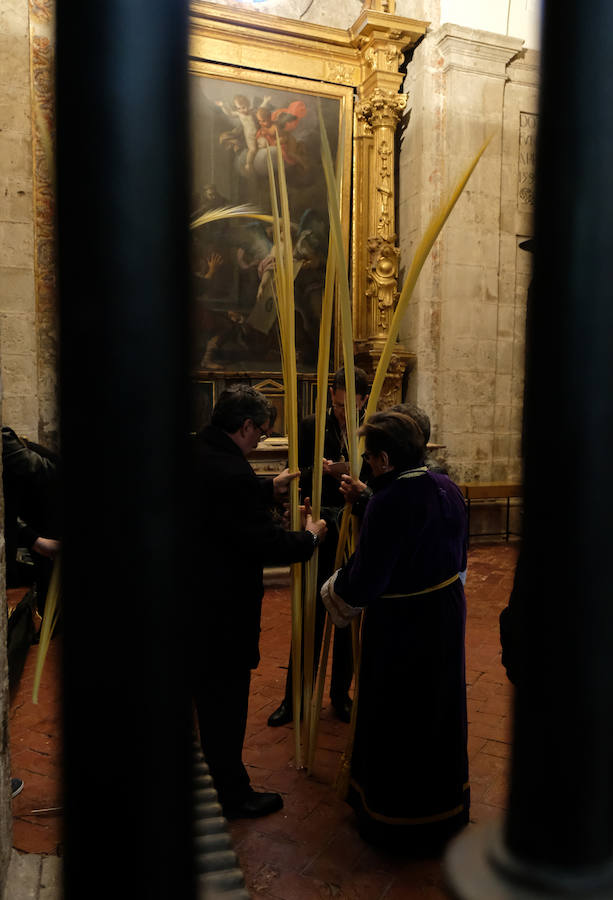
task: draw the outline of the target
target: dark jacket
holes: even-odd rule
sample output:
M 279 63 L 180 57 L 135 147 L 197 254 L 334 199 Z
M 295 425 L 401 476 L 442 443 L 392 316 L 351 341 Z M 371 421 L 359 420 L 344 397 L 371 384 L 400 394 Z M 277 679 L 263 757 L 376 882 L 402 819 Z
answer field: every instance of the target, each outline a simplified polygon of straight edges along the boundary
M 30 549 L 38 537 L 61 538 L 60 483 L 60 458 L 40 445 L 22 440 L 10 427 L 2 426 L 2 475 L 4 498 L 4 515 L 7 569 L 7 578 L 10 585 L 17 572 L 16 553 L 18 547 L 26 547 Z
M 348 604 L 361 607 L 379 599 L 382 594 L 408 594 L 434 586 L 466 568 L 466 510 L 463 497 L 458 487 L 447 476 L 427 471 L 417 477 L 401 478 L 402 473 L 391 471 L 371 480 L 374 493 L 367 506 L 356 551 L 340 572 L 335 583 L 335 590 Z
M 281 565 L 308 560 L 314 552 L 311 533 L 287 531 L 274 522 L 272 514 L 273 486 L 271 479 L 259 479 L 240 449 L 224 431 L 208 425 L 193 441 L 193 473 L 192 514 L 194 545 L 194 604 L 196 651 L 203 664 L 243 665 L 254 668 L 258 665 L 261 604 L 263 593 L 263 566 Z
M 301 472 L 300 485 L 302 502 L 307 497 L 312 498 L 312 486 L 314 455 L 315 427 L 315 416 L 311 415 L 303 419 L 300 424 L 299 437 L 299 465 Z M 332 408 L 327 411 L 325 431 L 323 457 L 336 462 L 348 461 L 348 451 L 338 422 Z M 323 475 L 321 502 L 322 507 L 333 509 L 343 508 L 345 502 L 339 487 L 340 481 L 332 475 Z M 363 464 L 360 477 L 365 482 L 370 475 L 370 468 L 367 464 Z M 363 418 L 363 411 L 360 416 L 360 422 Z

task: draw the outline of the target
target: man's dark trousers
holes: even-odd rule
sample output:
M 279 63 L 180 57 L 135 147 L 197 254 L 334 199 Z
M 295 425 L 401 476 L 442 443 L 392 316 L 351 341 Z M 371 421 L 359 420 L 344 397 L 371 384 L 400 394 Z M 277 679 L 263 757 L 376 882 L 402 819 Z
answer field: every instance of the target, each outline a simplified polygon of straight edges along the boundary
M 206 690 L 198 689 L 194 697 L 197 711 L 203 753 L 214 781 L 220 803 L 229 806 L 242 802 L 249 790 L 250 780 L 242 761 L 243 742 L 246 728 L 251 669 L 243 667 L 221 665 L 210 671 L 197 683 L 206 685 Z

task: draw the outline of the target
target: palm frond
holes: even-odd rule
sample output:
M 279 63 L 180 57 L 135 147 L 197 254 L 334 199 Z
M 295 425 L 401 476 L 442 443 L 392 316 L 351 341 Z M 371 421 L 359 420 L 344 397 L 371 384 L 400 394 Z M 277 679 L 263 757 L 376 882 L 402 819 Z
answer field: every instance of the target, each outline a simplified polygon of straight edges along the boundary
M 59 617 L 60 607 L 61 575 L 60 554 L 55 560 L 45 602 L 45 608 L 39 638 L 39 643 L 34 675 L 32 699 L 33 703 L 38 704 L 38 697 L 44 666 L 48 652 L 50 641 L 53 635 Z
M 321 502 L 329 368 L 334 301 L 334 288 L 336 276 L 335 256 L 331 246 L 332 236 L 330 232 L 327 261 L 325 283 L 322 305 L 319 336 L 315 422 L 314 458 L 312 481 L 312 513 L 315 521 L 321 517 Z M 318 726 L 327 661 L 327 649 L 321 658 L 314 702 L 313 693 L 314 652 L 318 561 L 319 553 L 318 548 L 306 567 L 304 610 L 304 697 L 307 771 L 311 771 L 316 747 Z M 321 696 L 317 690 L 317 684 L 321 682 Z
M 231 218 L 244 218 L 242 217 L 254 218 L 268 223 L 272 223 L 272 217 L 258 212 L 249 204 L 243 204 L 241 205 L 220 207 L 210 210 L 199 216 L 190 223 L 190 229 L 194 229 L 206 224 L 213 222 Z
M 377 367 L 366 411 L 367 417 L 375 413 L 389 365 L 396 343 L 401 322 L 424 264 L 434 244 L 481 157 L 492 139 L 492 134 L 484 143 L 471 163 L 456 184 L 450 196 L 441 206 L 430 221 L 416 250 L 402 289 L 392 320 L 384 348 Z
M 278 195 L 270 151 L 268 155 L 268 168 L 271 202 L 275 260 L 274 278 L 281 349 L 286 427 L 288 438 L 288 464 L 291 472 L 298 469 L 298 408 L 295 336 L 294 267 L 290 212 L 285 172 L 279 139 L 277 135 L 277 173 L 279 184 Z M 296 767 L 302 768 L 301 712 L 302 694 L 302 565 L 293 563 L 291 571 L 292 641 L 292 686 Z M 300 512 L 298 498 L 298 484 L 295 478 L 290 484 L 290 521 L 292 530 L 300 530 Z
M 336 260 L 338 297 L 341 323 L 341 337 L 345 375 L 345 396 L 347 439 L 350 471 L 353 476 L 358 475 L 357 416 L 355 393 L 355 375 L 352 308 L 348 274 L 348 267 L 343 244 L 338 184 L 332 161 L 331 153 L 320 103 L 318 109 L 321 144 L 321 155 L 327 189 L 328 205 L 332 242 Z
M 343 243 L 339 200 L 340 196 L 339 187 L 342 171 L 344 129 L 341 122 L 336 170 L 333 168 L 331 152 L 320 105 L 319 117 L 322 163 L 326 182 L 330 225 L 330 251 L 334 255 L 336 274 L 337 299 L 340 312 L 341 338 L 345 376 L 345 414 L 350 472 L 355 476 L 358 471 L 358 455 L 357 436 L 358 416 L 356 404 L 353 329 L 353 320 L 348 275 L 348 266 Z M 331 631 L 331 621 L 326 613 L 325 630 L 315 694 L 311 708 L 308 754 L 309 772 L 314 764 L 317 741 L 317 735 L 329 650 Z M 335 569 L 340 566 L 351 527 L 351 505 L 346 503 L 343 513 L 336 553 Z

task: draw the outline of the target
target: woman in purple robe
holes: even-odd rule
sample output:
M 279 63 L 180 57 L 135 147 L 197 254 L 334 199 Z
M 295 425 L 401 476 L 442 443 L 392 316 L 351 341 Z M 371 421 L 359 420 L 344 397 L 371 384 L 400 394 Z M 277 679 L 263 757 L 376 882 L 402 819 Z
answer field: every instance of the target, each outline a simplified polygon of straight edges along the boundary
M 359 432 L 366 437 L 364 458 L 372 467 L 374 493 L 366 508 L 356 553 L 322 588 L 322 597 L 336 626 L 349 623 L 364 608 L 357 719 L 348 800 L 357 813 L 359 831 L 366 840 L 416 853 L 437 852 L 445 841 L 468 821 L 469 800 L 464 640 L 466 607 L 461 575 L 466 568 L 466 508 L 460 490 L 446 475 L 431 472 L 424 466 L 425 440 L 414 419 L 396 412 L 384 412 L 373 415 Z

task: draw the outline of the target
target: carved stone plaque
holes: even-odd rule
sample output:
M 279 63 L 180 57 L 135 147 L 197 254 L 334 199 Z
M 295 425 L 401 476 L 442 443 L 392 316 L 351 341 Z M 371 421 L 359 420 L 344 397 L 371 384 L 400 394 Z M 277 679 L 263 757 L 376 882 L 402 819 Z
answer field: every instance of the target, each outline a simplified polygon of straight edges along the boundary
M 520 112 L 519 145 L 518 172 L 518 205 L 520 209 L 532 211 L 535 200 L 534 188 L 535 184 L 536 140 L 538 120 L 538 116 L 532 113 Z

